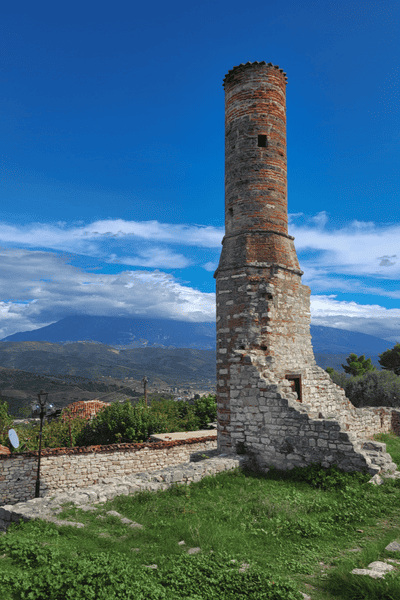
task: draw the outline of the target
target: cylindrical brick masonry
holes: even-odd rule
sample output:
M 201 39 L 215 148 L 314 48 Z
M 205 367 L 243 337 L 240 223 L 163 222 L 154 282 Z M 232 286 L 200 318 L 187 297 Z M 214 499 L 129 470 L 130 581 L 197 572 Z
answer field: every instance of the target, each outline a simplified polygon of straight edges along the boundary
M 279 68 L 263 63 L 246 64 L 234 68 L 224 79 L 225 97 L 225 188 L 226 210 L 226 236 L 244 231 L 260 230 L 271 231 L 287 234 L 287 169 L 286 146 L 286 85 L 285 76 Z
M 300 271 L 292 236 L 288 236 L 287 197 L 286 116 L 286 76 L 277 65 L 256 62 L 238 66 L 231 70 L 224 79 L 225 97 L 225 237 L 218 271 L 225 269 L 236 269 L 246 264 L 265 263 L 259 266 L 277 265 Z

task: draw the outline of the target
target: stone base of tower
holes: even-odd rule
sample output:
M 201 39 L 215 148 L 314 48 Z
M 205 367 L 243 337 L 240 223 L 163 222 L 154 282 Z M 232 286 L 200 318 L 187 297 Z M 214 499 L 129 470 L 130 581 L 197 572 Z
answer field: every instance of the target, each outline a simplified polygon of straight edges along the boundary
M 372 441 L 372 435 L 393 431 L 400 436 L 400 410 L 389 407 L 357 408 L 346 398 L 344 390 L 332 382 L 329 374 L 315 364 L 309 329 L 310 319 L 310 289 L 300 283 L 300 275 L 294 271 L 276 268 L 270 269 L 245 267 L 241 271 L 217 273 L 217 396 L 218 450 L 222 453 L 237 453 L 241 445 L 255 457 L 258 468 L 262 471 L 272 466 L 284 470 L 320 462 L 325 467 L 335 465 L 346 471 L 368 471 L 372 475 L 397 468 L 383 444 Z
M 317 366 L 314 371 L 316 385 L 324 383 L 325 390 L 329 391 L 330 401 L 324 405 L 325 414 L 308 405 L 298 402 L 296 393 L 289 391 L 287 382 L 272 382 L 260 374 L 261 356 L 246 354 L 231 368 L 231 391 L 230 414 L 218 410 L 218 451 L 222 453 L 237 453 L 241 446 L 254 455 L 258 470 L 267 471 L 270 466 L 283 470 L 307 466 L 313 463 L 321 463 L 325 469 L 335 464 L 344 471 L 367 471 L 372 475 L 390 470 L 396 471 L 396 467 L 386 449 L 386 445 L 371 441 L 372 435 L 393 430 L 400 436 L 400 410 L 387 407 L 356 409 L 344 395 L 344 391 L 332 382 L 324 381 L 326 373 Z

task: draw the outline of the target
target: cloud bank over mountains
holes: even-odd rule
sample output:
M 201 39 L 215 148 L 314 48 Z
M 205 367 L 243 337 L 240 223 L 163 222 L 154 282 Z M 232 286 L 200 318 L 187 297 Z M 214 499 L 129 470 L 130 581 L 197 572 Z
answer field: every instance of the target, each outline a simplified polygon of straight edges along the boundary
M 83 315 L 161 318 L 193 322 L 215 322 L 215 294 L 201 291 L 200 280 L 210 280 L 218 264 L 224 228 L 211 225 L 161 223 L 157 221 L 129 221 L 112 218 L 87 224 L 76 222 L 69 225 L 65 222 L 12 225 L 0 222 L 0 248 L 3 297 L 1 304 L 0 339 L 17 332 L 31 330 L 51 324 L 69 315 Z M 400 341 L 400 309 L 382 306 L 387 299 L 400 299 L 400 226 L 391 224 L 378 226 L 373 223 L 356 221 L 339 228 L 330 226 L 326 211 L 311 217 L 299 213 L 289 216 L 289 232 L 293 236 L 303 274 L 302 282 L 311 288 L 311 316 L 313 324 L 367 333 L 393 342 Z M 350 295 L 367 294 L 370 304 L 360 304 L 354 301 L 336 299 L 342 293 Z M 77 256 L 88 263 L 78 267 L 70 264 Z
M 327 229 L 328 219 L 327 213 L 324 211 L 311 218 L 305 218 L 303 214 L 289 215 L 289 231 L 295 238 L 295 244 L 301 266 L 304 272 L 303 283 L 310 286 L 313 291 L 332 290 L 333 286 L 338 291 L 363 293 L 400 299 L 400 288 L 398 284 L 400 277 L 400 225 L 392 224 L 377 227 L 374 223 L 355 221 L 339 229 Z M 297 224 L 301 220 L 305 220 L 304 224 Z

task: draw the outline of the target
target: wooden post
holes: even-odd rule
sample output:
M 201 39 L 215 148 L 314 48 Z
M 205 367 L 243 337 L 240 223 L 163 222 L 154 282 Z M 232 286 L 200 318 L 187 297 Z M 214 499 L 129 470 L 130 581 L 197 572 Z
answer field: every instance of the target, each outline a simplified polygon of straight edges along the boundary
M 148 380 L 146 376 L 144 376 L 142 382 L 144 387 L 144 391 L 146 406 L 148 405 L 147 394 L 147 386 Z

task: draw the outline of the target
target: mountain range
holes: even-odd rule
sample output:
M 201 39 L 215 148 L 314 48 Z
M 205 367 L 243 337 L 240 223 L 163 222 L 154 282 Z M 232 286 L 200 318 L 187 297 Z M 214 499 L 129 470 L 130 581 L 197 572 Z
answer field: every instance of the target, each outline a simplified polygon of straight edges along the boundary
M 215 323 L 195 323 L 163 319 L 149 319 L 118 317 L 110 317 L 78 315 L 66 317 L 50 325 L 35 330 L 16 333 L 2 339 L 1 341 L 44 341 L 56 343 L 66 343 L 80 341 L 96 341 L 106 345 L 131 348 L 148 347 L 165 347 L 215 349 L 215 340 L 216 330 Z
M 21 332 L 5 337 L 0 341 L 44 341 L 56 343 L 65 343 L 79 341 L 96 341 L 110 346 L 141 347 L 175 347 L 186 348 L 215 349 L 216 326 L 214 322 L 197 323 L 167 319 L 149 319 L 118 317 L 77 315 L 66 317 L 50 325 L 30 331 Z M 357 332 L 322 326 L 311 325 L 311 334 L 314 351 L 333 354 L 350 351 L 377 354 L 382 352 L 394 345 L 387 341 L 377 337 Z
M 143 348 L 193 348 L 205 350 L 216 350 L 216 324 L 212 322 L 198 323 L 164 319 L 151 319 L 77 315 L 66 317 L 50 325 L 30 331 L 19 332 L 4 338 L 0 342 L 44 341 L 59 344 L 66 344 L 81 341 L 91 341 L 122 349 Z M 312 342 L 315 354 L 333 355 L 355 353 L 370 356 L 379 368 L 378 355 L 395 345 L 378 337 L 356 332 L 323 326 L 311 325 Z
M 13 334 L 0 341 L 0 397 L 8 402 L 13 415 L 28 402 L 36 401 L 36 395 L 43 386 L 51 395 L 52 401 L 61 406 L 67 405 L 73 399 L 91 399 L 106 394 L 108 401 L 115 401 L 127 396 L 134 398 L 144 393 L 141 381 L 145 374 L 149 381 L 149 391 L 169 387 L 177 387 L 210 392 L 216 387 L 216 364 L 215 347 L 216 323 L 193 323 L 160 319 L 149 320 L 118 317 L 101 317 L 80 315 L 67 317 L 48 326 L 31 331 Z M 371 358 L 373 363 L 379 369 L 378 355 L 395 345 L 387 341 L 370 335 L 327 327 L 310 325 L 316 364 L 325 369 L 330 366 L 342 372 L 341 366 L 351 352 Z

